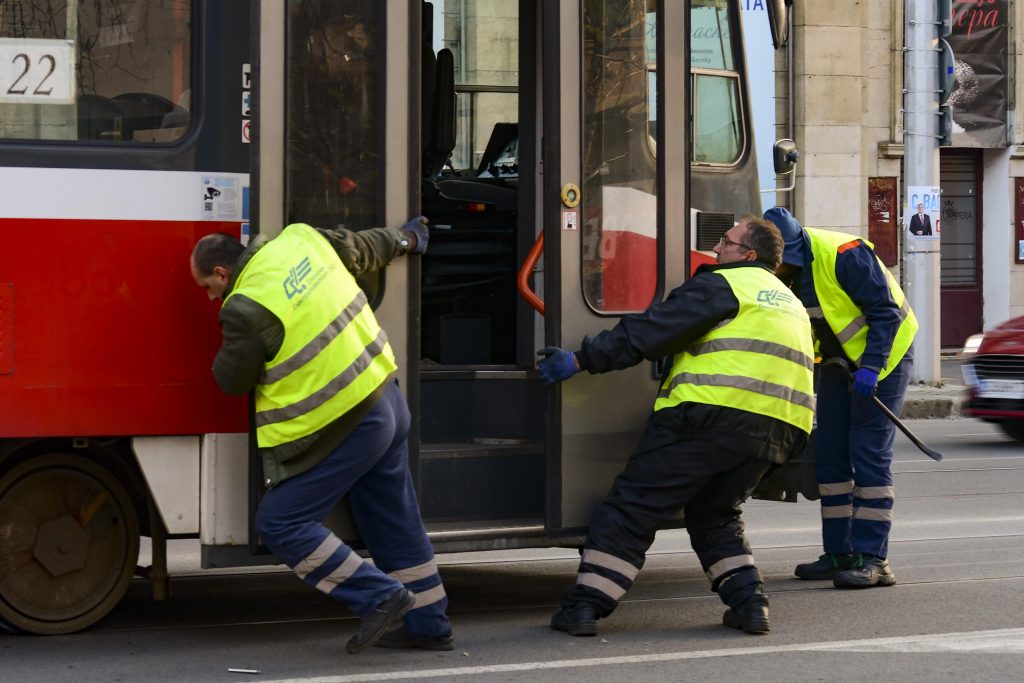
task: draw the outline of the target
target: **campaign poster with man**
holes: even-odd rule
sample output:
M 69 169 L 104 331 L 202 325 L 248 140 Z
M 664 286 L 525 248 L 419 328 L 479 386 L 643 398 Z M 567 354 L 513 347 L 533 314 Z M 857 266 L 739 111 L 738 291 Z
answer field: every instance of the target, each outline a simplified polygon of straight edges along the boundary
M 905 214 L 905 223 L 909 239 L 914 240 L 938 240 L 941 230 L 941 217 L 939 200 L 940 190 L 936 187 L 910 186 L 908 190 L 907 210 Z

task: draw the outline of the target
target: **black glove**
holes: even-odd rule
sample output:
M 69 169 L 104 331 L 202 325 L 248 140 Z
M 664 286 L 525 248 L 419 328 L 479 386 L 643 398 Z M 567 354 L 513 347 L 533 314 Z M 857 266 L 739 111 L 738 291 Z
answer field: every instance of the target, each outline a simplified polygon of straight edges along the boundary
M 572 352 L 556 347 L 546 347 L 538 351 L 537 354 L 545 357 L 538 362 L 539 373 L 548 385 L 562 382 L 580 371 Z
M 424 216 L 419 216 L 411 219 L 400 229 L 411 237 L 412 247 L 408 250 L 414 253 L 423 254 L 426 250 L 429 242 L 428 219 Z

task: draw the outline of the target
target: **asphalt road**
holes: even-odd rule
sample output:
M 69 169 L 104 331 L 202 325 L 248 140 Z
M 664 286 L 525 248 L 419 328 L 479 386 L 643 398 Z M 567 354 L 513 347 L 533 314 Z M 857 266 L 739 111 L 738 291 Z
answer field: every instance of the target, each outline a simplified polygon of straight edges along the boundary
M 899 582 L 895 587 L 840 592 L 824 582 L 803 582 L 792 577 L 792 567 L 819 554 L 818 503 L 750 502 L 745 509 L 749 533 L 771 597 L 772 632 L 754 637 L 720 626 L 722 606 L 709 588 L 682 530 L 661 532 L 637 584 L 610 619 L 600 621 L 600 636 L 583 640 L 549 630 L 547 623 L 562 590 L 573 582 L 578 556 L 573 550 L 545 549 L 440 556 L 457 638 L 456 651 L 444 653 L 373 650 L 349 657 L 342 647 L 355 628 L 355 619 L 344 609 L 283 573 L 199 575 L 176 578 L 172 600 L 154 604 L 141 580 L 108 618 L 87 632 L 61 637 L 0 636 L 0 681 L 62 683 L 196 681 L 331 681 L 451 680 L 478 681 L 672 681 L 676 680 L 855 681 L 1024 680 L 1024 448 L 983 422 L 959 419 L 910 421 L 911 428 L 946 457 L 935 464 L 897 434 L 897 508 L 889 555 Z M 230 668 L 254 670 L 259 673 L 233 673 Z

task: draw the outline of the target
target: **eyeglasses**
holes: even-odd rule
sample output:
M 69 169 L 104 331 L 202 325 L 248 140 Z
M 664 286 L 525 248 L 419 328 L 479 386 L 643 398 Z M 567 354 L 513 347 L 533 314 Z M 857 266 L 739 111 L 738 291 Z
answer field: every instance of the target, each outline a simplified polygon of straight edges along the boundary
M 732 245 L 744 248 L 744 249 L 756 251 L 757 250 L 748 245 L 728 239 L 724 234 L 719 241 L 719 245 L 723 247 L 723 248 L 729 245 Z

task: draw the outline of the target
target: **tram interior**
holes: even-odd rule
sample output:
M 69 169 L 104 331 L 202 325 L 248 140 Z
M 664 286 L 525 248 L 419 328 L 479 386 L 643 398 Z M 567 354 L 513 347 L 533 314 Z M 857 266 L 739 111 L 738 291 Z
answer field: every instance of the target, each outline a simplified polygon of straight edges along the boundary
M 518 267 L 535 237 L 533 222 L 520 221 L 518 3 L 483 3 L 472 0 L 437 0 L 423 4 L 422 83 L 422 212 L 430 219 L 431 243 L 421 262 L 421 345 L 420 500 L 428 530 L 445 529 L 445 524 L 478 521 L 482 526 L 537 524 L 543 519 L 545 488 L 544 427 L 545 393 L 539 381 L 523 367 L 522 357 L 533 356 L 533 313 L 519 298 L 515 285 Z
M 502 115 L 516 117 L 517 93 L 489 92 L 475 77 L 465 45 L 453 44 L 459 56 L 450 47 L 434 48 L 453 41 L 434 38 L 434 3 L 424 3 L 424 20 L 422 102 L 422 211 L 431 221 L 431 247 L 423 262 L 421 356 L 425 364 L 454 365 L 514 365 L 516 361 L 516 272 L 518 268 L 516 230 L 518 214 L 518 123 L 514 120 L 491 120 L 496 102 L 487 102 L 490 96 L 498 95 Z M 462 7 L 460 13 L 444 15 L 447 32 L 455 32 L 459 43 L 470 39 L 473 30 Z M 484 130 L 490 130 L 481 152 L 478 148 Z

